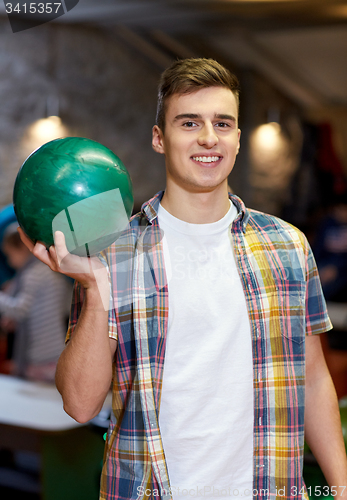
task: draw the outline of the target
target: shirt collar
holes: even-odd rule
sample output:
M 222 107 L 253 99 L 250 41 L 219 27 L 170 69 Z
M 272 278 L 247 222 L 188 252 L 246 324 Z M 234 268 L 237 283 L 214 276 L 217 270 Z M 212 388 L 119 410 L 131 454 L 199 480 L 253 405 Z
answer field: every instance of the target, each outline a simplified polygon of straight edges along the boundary
M 160 191 L 152 198 L 148 201 L 143 204 L 141 208 L 141 211 L 147 219 L 150 224 L 157 218 L 159 206 L 161 200 L 164 194 L 164 191 Z M 236 207 L 238 212 L 238 215 L 236 219 L 241 221 L 243 232 L 245 232 L 246 228 L 249 218 L 249 212 L 240 198 L 233 194 L 229 193 L 229 197 L 232 202 Z
M 237 215 L 236 221 L 240 221 L 241 226 L 242 224 L 242 229 L 245 234 L 246 230 L 246 227 L 249 220 L 250 214 L 249 210 L 246 207 L 243 201 L 237 196 L 233 194 L 229 193 L 229 197 L 232 202 L 236 207 L 238 212 L 238 217 Z
M 161 200 L 164 194 L 164 191 L 159 191 L 155 196 L 148 201 L 143 204 L 141 208 L 141 211 L 150 223 L 152 223 L 155 218 L 157 218 L 159 206 Z

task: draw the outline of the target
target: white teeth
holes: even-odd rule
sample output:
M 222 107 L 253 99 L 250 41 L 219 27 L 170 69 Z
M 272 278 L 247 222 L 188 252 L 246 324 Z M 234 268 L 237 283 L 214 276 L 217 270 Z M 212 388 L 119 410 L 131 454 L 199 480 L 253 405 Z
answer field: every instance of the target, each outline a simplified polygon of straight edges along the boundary
M 215 162 L 218 161 L 220 157 L 219 156 L 209 157 L 211 156 L 206 157 L 205 156 L 201 157 L 194 157 L 192 158 L 196 161 L 207 163 Z

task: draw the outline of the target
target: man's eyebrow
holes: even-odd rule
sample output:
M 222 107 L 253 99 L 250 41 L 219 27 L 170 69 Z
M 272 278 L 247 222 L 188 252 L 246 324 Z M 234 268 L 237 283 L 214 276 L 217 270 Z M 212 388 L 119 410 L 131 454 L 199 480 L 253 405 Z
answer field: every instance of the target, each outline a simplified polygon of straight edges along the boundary
M 201 119 L 203 115 L 192 113 L 183 113 L 178 115 L 174 118 L 174 122 L 183 119 Z M 234 116 L 227 114 L 216 114 L 215 117 L 216 119 L 229 120 L 235 122 L 236 122 L 236 118 Z
M 196 119 L 201 118 L 201 116 L 200 114 L 188 113 L 183 113 L 178 115 L 174 118 L 174 122 L 183 119 Z
M 216 114 L 215 116 L 217 119 L 228 120 L 236 122 L 236 118 L 234 116 L 226 114 Z

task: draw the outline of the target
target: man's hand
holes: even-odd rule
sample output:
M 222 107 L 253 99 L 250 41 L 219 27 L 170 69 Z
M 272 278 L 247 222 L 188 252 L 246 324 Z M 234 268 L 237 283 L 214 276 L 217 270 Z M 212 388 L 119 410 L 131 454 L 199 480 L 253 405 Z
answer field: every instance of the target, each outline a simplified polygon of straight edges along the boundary
M 18 231 L 22 241 L 33 254 L 37 258 L 49 267 L 53 271 L 66 275 L 79 282 L 86 290 L 90 288 L 98 288 L 105 310 L 109 308 L 109 284 L 107 270 L 100 260 L 96 256 L 88 257 L 82 257 L 75 255 L 69 253 L 66 246 L 64 234 L 59 231 L 55 232 L 54 239 L 55 245 L 50 246 L 48 250 L 43 243 L 39 242 L 35 244 L 30 239 L 19 226 Z

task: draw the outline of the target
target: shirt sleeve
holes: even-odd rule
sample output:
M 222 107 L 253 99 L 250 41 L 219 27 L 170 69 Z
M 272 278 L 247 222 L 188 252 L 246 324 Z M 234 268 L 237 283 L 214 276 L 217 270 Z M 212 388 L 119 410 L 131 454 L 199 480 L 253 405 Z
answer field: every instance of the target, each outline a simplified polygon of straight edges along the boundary
M 75 281 L 72 297 L 72 302 L 70 312 L 69 322 L 65 342 L 66 343 L 70 340 L 77 325 L 81 312 L 83 304 L 85 293 L 83 286 L 79 283 Z M 113 305 L 112 291 L 110 291 L 109 304 L 109 314 L 108 318 L 109 330 L 109 337 L 118 340 L 117 327 L 115 312 Z M 110 279 L 110 272 L 104 252 L 99 254 L 100 259 L 107 269 L 108 271 L 109 281 Z
M 306 307 L 306 335 L 310 335 L 323 333 L 332 329 L 333 327 L 329 317 L 326 304 L 321 285 L 317 267 L 311 248 L 306 239 L 305 240 L 306 266 L 306 295 L 305 299 Z

